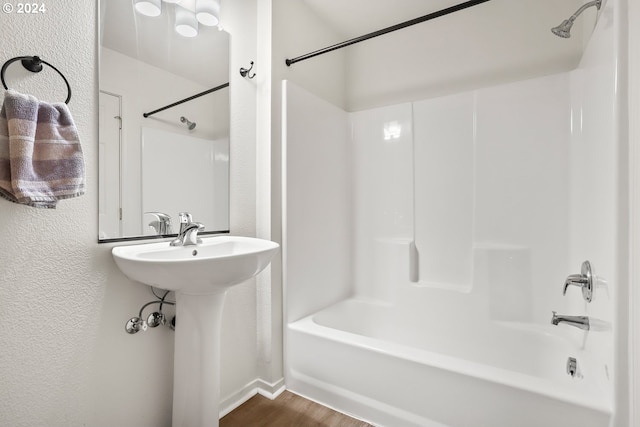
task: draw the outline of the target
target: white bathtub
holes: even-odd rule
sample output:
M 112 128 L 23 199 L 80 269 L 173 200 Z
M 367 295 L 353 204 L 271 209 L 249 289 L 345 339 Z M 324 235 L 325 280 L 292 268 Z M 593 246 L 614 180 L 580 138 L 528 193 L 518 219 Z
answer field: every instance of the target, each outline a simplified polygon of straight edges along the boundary
M 380 426 L 395 427 L 608 427 L 612 406 L 604 391 L 605 373 L 573 342 L 556 334 L 553 325 L 549 327 L 492 321 L 466 322 L 454 318 L 424 321 L 416 329 L 416 313 L 397 311 L 392 306 L 354 299 L 348 299 L 288 325 L 286 335 L 288 352 L 286 362 L 287 387 L 295 392 Z M 577 358 L 581 376 L 573 378 L 566 373 L 566 361 L 569 356 Z

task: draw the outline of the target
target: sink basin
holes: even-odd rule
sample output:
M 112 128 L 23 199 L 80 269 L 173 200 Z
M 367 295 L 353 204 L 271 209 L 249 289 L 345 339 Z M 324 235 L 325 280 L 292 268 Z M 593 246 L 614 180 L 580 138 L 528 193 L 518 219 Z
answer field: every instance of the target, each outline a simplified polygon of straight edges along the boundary
M 258 274 L 268 265 L 279 247 L 277 243 L 255 238 L 223 235 L 202 238 L 202 243 L 194 246 L 171 247 L 168 241 L 159 243 L 114 247 L 112 253 L 117 266 L 130 279 L 167 290 L 175 291 L 176 309 L 172 427 L 219 427 L 220 330 L 224 299 L 228 289 Z
M 279 245 L 271 241 L 255 238 L 223 235 L 202 238 L 202 243 L 195 246 L 170 246 L 168 242 L 150 243 L 137 245 L 114 247 L 112 253 L 116 263 L 122 272 L 131 279 L 156 287 L 167 290 L 201 294 L 220 290 L 243 282 L 259 273 L 269 264 Z

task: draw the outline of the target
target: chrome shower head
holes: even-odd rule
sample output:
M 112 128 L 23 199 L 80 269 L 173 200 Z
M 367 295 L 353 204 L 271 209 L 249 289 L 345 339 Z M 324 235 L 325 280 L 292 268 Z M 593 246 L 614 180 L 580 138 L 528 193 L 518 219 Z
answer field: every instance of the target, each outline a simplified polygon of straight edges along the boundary
M 189 130 L 193 130 L 196 126 L 196 123 L 194 122 L 189 121 L 186 117 L 182 116 L 180 118 L 180 122 L 188 124 L 187 125 Z
M 570 38 L 571 36 L 570 32 L 573 24 L 575 20 L 583 11 L 592 6 L 596 6 L 598 10 L 601 8 L 602 0 L 594 0 L 585 4 L 578 9 L 572 16 L 565 20 L 559 25 L 551 29 L 552 33 L 560 37 L 565 38 Z
M 571 36 L 570 32 L 574 21 L 572 20 L 564 20 L 561 24 L 551 29 L 552 33 L 556 35 L 557 36 L 564 38 L 570 38 Z

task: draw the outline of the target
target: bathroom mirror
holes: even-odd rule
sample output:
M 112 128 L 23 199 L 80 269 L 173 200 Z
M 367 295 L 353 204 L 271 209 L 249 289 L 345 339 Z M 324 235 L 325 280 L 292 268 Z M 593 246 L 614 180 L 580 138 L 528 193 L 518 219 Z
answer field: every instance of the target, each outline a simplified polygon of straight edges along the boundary
M 99 222 L 98 241 L 104 242 L 159 237 L 175 234 L 179 228 L 178 212 L 192 213 L 193 220 L 205 224 L 205 233 L 229 232 L 229 35 L 215 26 L 204 25 L 194 20 L 195 0 L 182 0 L 179 4 L 159 1 L 153 17 L 142 14 L 133 6 L 137 1 L 99 0 Z M 186 27 L 177 27 L 186 15 L 194 19 L 186 21 Z M 191 37 L 179 35 L 179 30 Z

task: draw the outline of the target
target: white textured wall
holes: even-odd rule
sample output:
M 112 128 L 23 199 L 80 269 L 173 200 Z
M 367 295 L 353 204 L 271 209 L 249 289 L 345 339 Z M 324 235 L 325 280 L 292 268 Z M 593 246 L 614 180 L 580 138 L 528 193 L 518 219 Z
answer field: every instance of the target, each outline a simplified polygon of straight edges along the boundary
M 0 379 L 0 426 L 80 426 L 87 421 L 86 395 L 90 391 L 91 353 L 97 342 L 97 330 L 111 265 L 104 261 L 106 249 L 97 247 L 96 155 L 97 151 L 95 45 L 95 8 L 92 2 L 62 0 L 48 5 L 46 13 L 35 15 L 2 14 L 0 32 L 3 42 L 1 62 L 15 56 L 38 55 L 64 72 L 73 90 L 70 108 L 78 127 L 86 158 L 88 188 L 86 196 L 61 202 L 56 210 L 37 210 L 0 200 L 0 325 Z M 47 101 L 63 101 L 66 93 L 64 82 L 51 69 L 36 76 L 22 70 L 20 63 L 14 63 L 6 77 L 10 87 L 27 92 Z
M 0 411 L 0 425 L 15 427 L 134 427 L 161 427 L 170 425 L 173 348 L 173 335 L 167 328 L 129 337 L 123 329 L 126 320 L 137 313 L 141 305 L 150 299 L 149 287 L 131 282 L 120 273 L 110 257 L 111 245 L 97 245 L 97 108 L 96 7 L 94 2 L 61 0 L 46 4 L 48 12 L 36 15 L 0 14 L 1 61 L 24 55 L 39 55 L 63 71 L 74 91 L 70 104 L 83 144 L 87 165 L 88 193 L 83 197 L 60 202 L 58 209 L 46 211 L 15 205 L 0 199 Z M 251 235 L 255 232 L 255 88 L 232 72 L 231 85 L 237 87 L 232 93 L 231 148 L 231 229 L 234 234 Z M 255 285 L 249 283 L 229 292 L 223 317 L 222 397 L 231 396 L 256 378 Z M 251 20 L 256 7 L 255 0 L 234 0 L 223 5 L 225 26 L 232 35 L 232 70 L 247 65 L 255 54 L 255 24 Z M 19 63 L 14 63 L 6 75 L 11 88 L 34 94 L 44 100 L 63 100 L 66 95 L 64 84 L 52 71 L 36 75 L 23 71 Z

